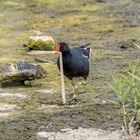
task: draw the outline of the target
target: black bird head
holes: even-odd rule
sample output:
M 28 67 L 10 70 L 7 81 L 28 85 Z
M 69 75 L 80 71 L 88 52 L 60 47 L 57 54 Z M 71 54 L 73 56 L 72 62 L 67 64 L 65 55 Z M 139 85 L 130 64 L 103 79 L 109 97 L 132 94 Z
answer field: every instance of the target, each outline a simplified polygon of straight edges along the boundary
M 56 49 L 55 48 L 56 53 L 61 52 L 63 54 L 69 54 L 70 53 L 70 49 L 68 45 L 64 42 L 61 42 L 57 44 Z

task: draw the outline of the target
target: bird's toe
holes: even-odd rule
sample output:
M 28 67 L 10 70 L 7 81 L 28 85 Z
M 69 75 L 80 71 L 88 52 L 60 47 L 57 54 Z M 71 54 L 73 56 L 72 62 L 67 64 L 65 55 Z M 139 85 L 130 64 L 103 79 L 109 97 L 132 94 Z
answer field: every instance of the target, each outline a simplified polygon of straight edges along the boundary
M 71 104 L 75 104 L 80 100 L 77 96 L 77 94 L 72 93 L 70 96 L 70 101 L 69 101 Z
M 82 85 L 87 85 L 87 81 L 82 81 Z

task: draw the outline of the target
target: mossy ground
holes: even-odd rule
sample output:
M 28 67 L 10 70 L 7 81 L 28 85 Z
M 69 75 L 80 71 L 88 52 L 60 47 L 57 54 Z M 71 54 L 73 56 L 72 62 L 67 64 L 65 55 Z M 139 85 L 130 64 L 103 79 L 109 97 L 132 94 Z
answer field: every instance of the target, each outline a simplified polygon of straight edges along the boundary
M 59 72 L 55 64 L 41 64 L 48 72 L 48 77 L 45 79 L 34 81 L 33 87 L 11 87 L 2 89 L 2 92 L 11 92 L 15 93 L 20 92 L 28 95 L 28 98 L 18 101 L 2 98 L 0 102 L 11 103 L 19 105 L 21 109 L 11 114 L 10 117 L 1 119 L 0 124 L 0 139 L 35 139 L 37 130 L 57 130 L 68 127 L 76 128 L 81 126 L 84 127 L 96 127 L 111 130 L 121 128 L 121 124 L 120 109 L 116 106 L 109 103 L 102 105 L 97 105 L 92 101 L 97 98 L 105 100 L 108 98 L 111 99 L 115 99 L 114 95 L 108 86 L 112 81 L 111 75 L 127 70 L 128 65 L 131 61 L 139 63 L 139 59 L 140 53 L 137 49 L 133 48 L 122 49 L 118 47 L 118 42 L 133 39 L 140 40 L 140 22 L 136 15 L 140 14 L 139 10 L 140 4 L 135 1 L 125 0 L 127 1 L 120 0 L 116 1 L 110 0 L 105 1 L 91 0 L 72 0 L 69 2 L 65 0 L 21 0 L 14 0 L 8 1 L 0 0 L 0 27 L 1 25 L 0 34 L 0 63 L 13 62 L 23 59 L 37 63 L 36 58 L 39 58 L 49 60 L 56 61 L 57 56 L 45 55 L 47 56 L 30 56 L 26 54 L 26 48 L 22 47 L 23 43 L 27 42 L 29 35 L 35 35 L 35 30 L 41 31 L 43 35 L 50 35 L 54 38 L 56 42 L 63 41 L 67 42 L 71 46 L 76 46 L 91 43 L 92 52 L 91 63 L 91 69 L 87 85 L 79 90 L 79 95 L 80 101 L 74 106 L 68 105 L 64 107 L 61 106 L 60 85 L 60 79 Z M 69 80 L 65 79 L 67 98 L 68 101 L 72 87 Z M 47 107 L 44 109 L 39 109 L 43 105 L 57 105 L 57 107 Z M 50 90 L 53 89 L 53 92 L 46 92 L 45 90 Z M 48 124 L 52 124 L 46 128 L 42 128 Z M 44 89 L 44 93 L 37 91 Z

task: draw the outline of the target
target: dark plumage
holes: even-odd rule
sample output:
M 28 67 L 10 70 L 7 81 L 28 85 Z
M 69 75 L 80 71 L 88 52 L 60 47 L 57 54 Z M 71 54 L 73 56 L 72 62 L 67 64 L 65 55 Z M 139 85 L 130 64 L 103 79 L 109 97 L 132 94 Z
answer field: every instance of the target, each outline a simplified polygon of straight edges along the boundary
M 82 85 L 83 84 L 85 85 L 87 83 L 86 81 L 89 74 L 90 57 L 91 48 L 86 48 L 89 44 L 75 48 L 69 48 L 69 47 L 65 42 L 61 42 L 57 45 L 56 50 L 56 52 L 61 52 L 62 54 L 63 59 L 63 63 L 64 75 L 71 80 L 72 80 L 73 89 L 72 92 L 72 99 L 71 103 L 73 103 L 78 100 L 77 99 L 76 95 L 78 90 L 78 86 Z M 73 79 L 75 77 L 82 77 L 86 80 L 85 81 L 80 83 L 77 85 L 75 85 Z M 59 69 L 60 69 L 59 61 L 59 57 L 58 56 L 57 64 Z
M 60 51 L 62 53 L 63 59 L 63 63 L 64 75 L 71 80 L 75 77 L 82 77 L 86 80 L 89 74 L 90 57 L 90 53 L 91 49 L 90 48 L 86 48 L 87 45 L 90 45 L 88 44 L 87 44 L 83 46 L 74 48 L 69 48 L 69 47 L 65 42 L 61 42 L 57 45 L 56 50 L 56 51 Z M 59 57 L 57 62 L 58 68 L 60 68 L 59 65 Z

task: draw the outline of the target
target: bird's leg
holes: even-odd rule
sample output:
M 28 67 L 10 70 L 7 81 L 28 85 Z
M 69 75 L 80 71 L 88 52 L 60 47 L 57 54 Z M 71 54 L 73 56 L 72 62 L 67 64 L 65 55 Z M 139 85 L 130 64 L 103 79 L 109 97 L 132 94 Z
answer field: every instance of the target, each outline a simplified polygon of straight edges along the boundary
M 76 85 L 72 79 L 72 83 L 73 87 L 72 94 L 72 98 L 71 102 L 75 102 L 73 103 L 77 102 L 78 99 L 77 96 L 79 86 L 84 85 L 88 84 L 87 83 L 87 80 L 85 79 L 84 81 L 80 82 L 77 84 Z
M 78 84 L 80 85 L 78 86 L 83 85 L 85 85 L 83 86 L 87 85 L 87 80 L 86 79 Z
M 72 81 L 73 88 L 72 93 L 72 100 L 75 100 L 76 102 L 77 98 L 78 85 L 75 84 L 73 80 Z
M 86 79 L 78 83 L 78 88 L 80 86 L 84 86 L 84 89 L 86 89 L 87 81 Z M 85 92 L 85 90 L 83 91 L 82 89 L 82 92 Z

